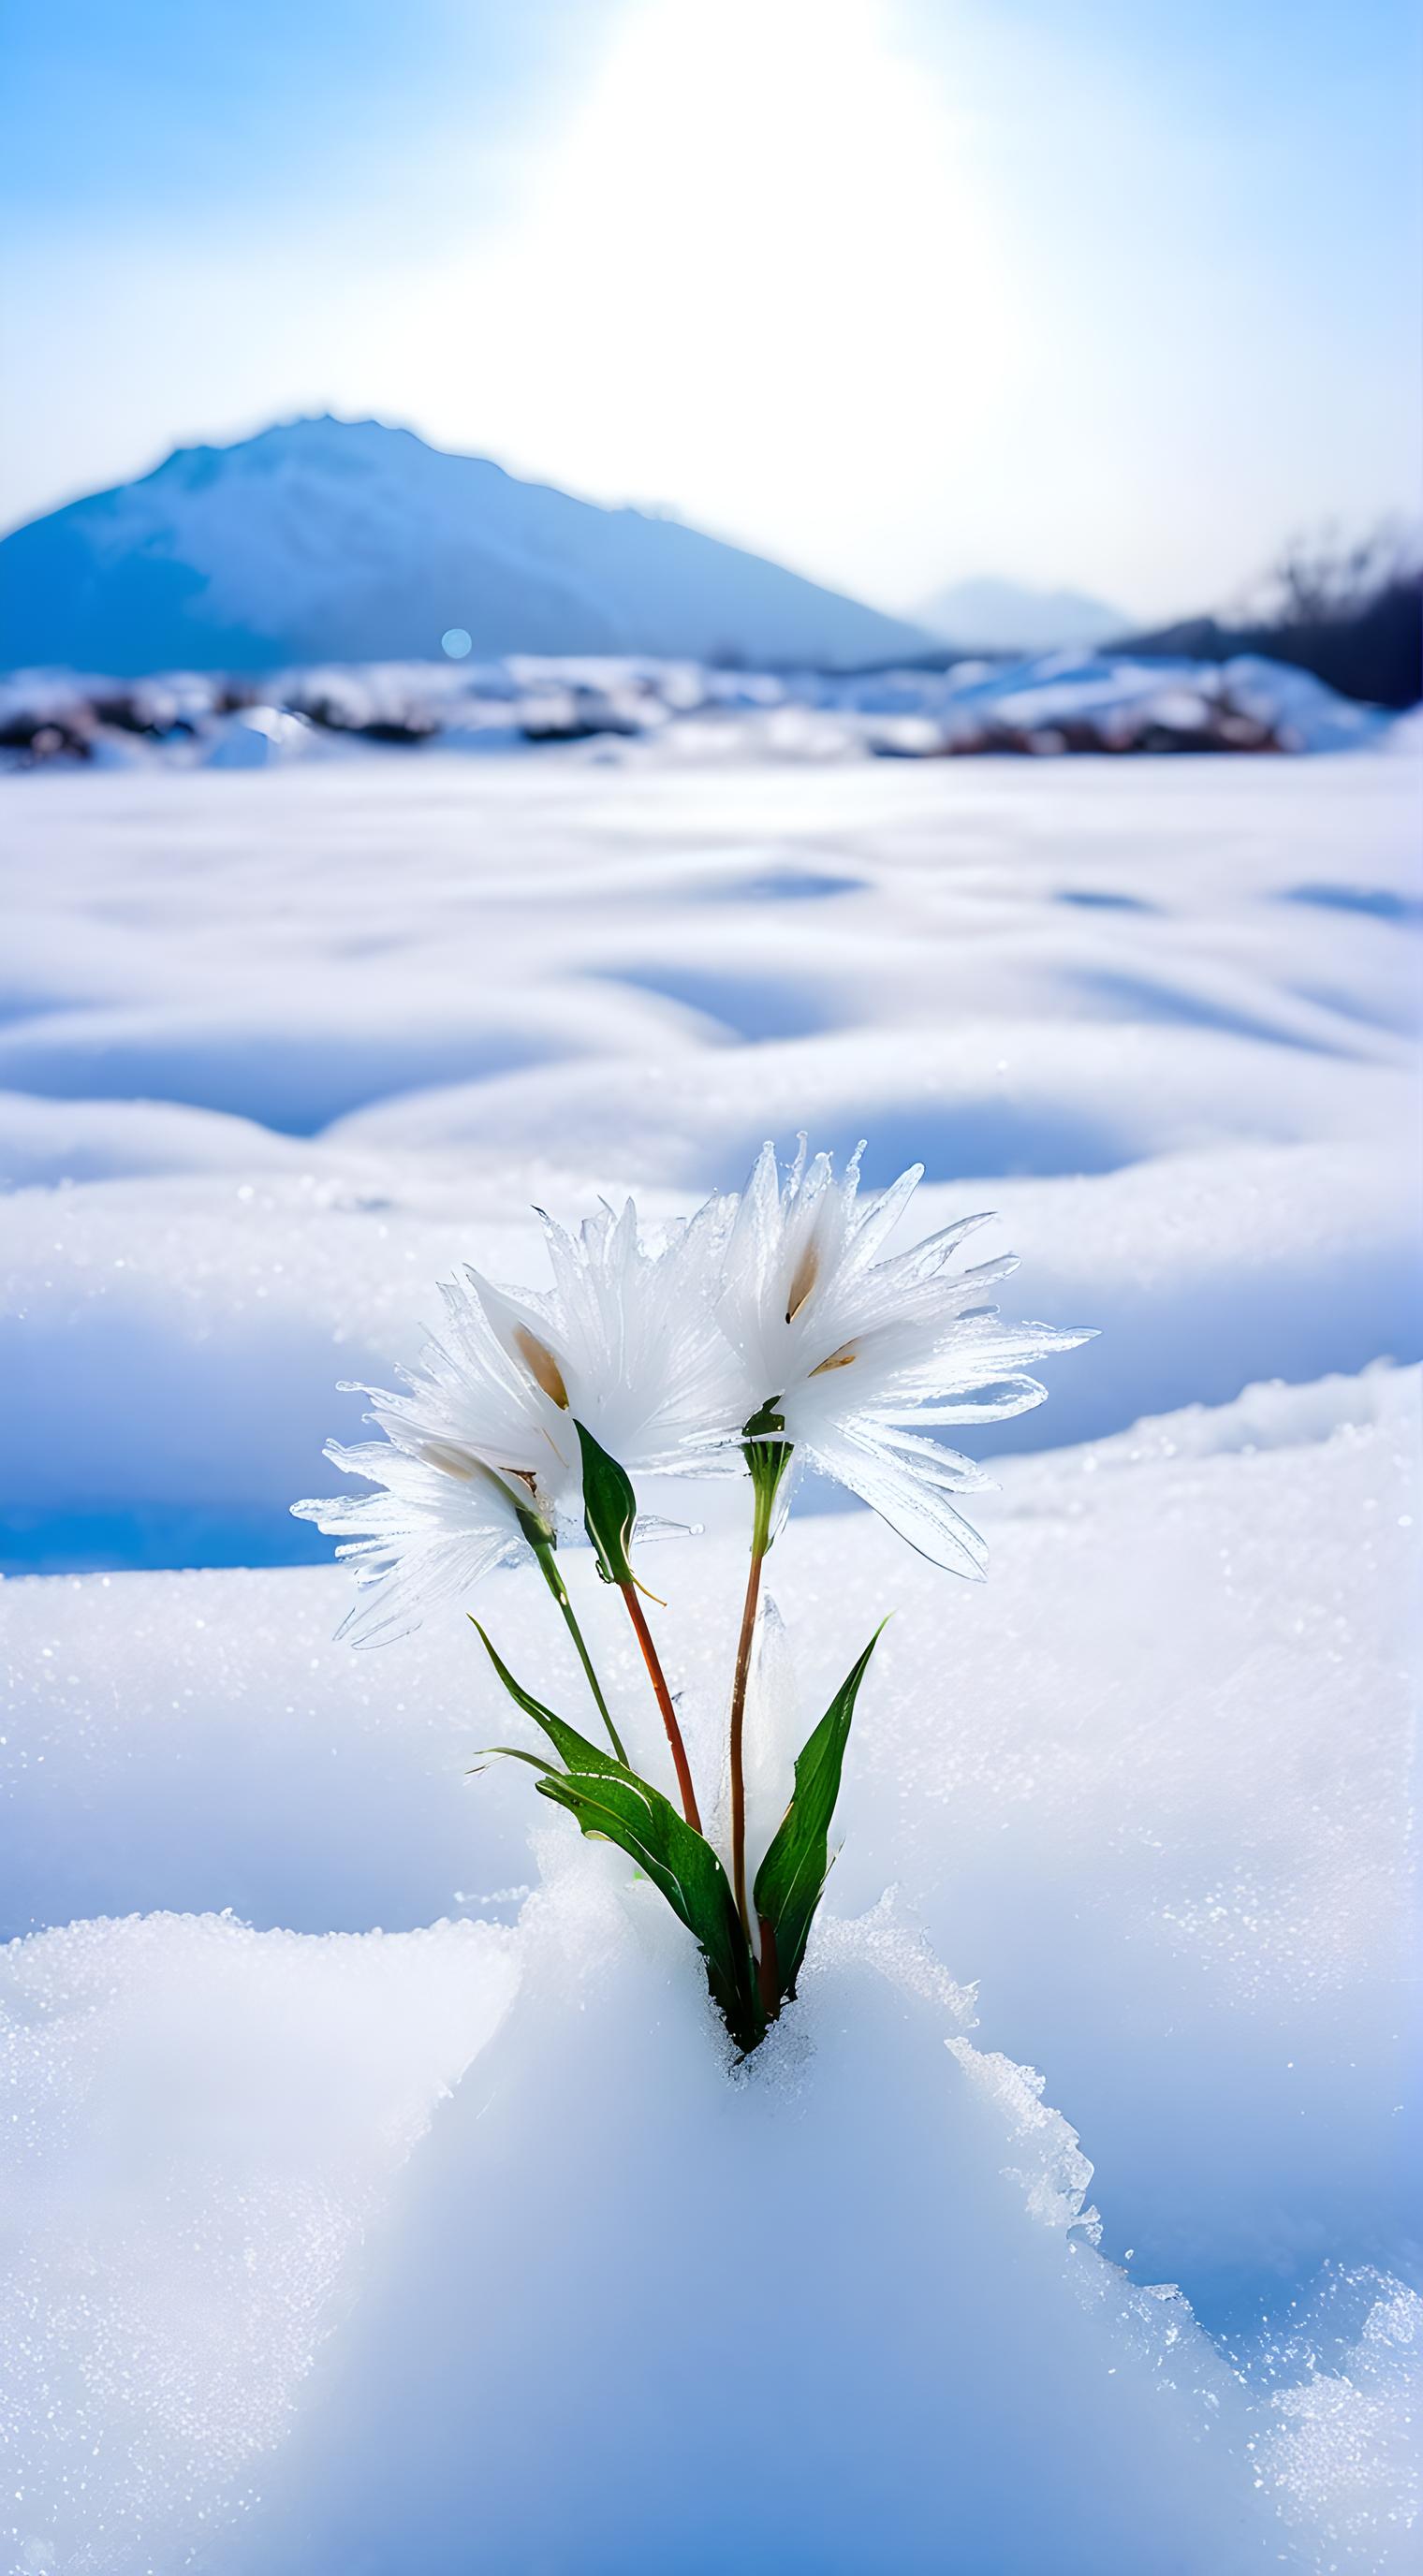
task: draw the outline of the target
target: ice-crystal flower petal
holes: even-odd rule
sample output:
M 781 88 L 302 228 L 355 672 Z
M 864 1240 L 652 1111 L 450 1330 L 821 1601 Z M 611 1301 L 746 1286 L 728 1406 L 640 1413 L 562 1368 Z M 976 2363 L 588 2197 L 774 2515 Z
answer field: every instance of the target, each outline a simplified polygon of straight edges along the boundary
M 805 1138 L 784 1180 L 768 1143 L 727 1223 L 716 1315 L 744 1373 L 748 1421 L 769 1405 L 785 1427 L 780 1435 L 821 1470 L 855 1492 L 933 1562 L 969 1576 L 981 1575 L 987 1555 L 982 1540 L 947 1498 L 990 1481 L 968 1461 L 920 1435 L 918 1427 L 1001 1419 L 1043 1402 L 1047 1390 L 1027 1372 L 1034 1361 L 1092 1337 L 1084 1332 L 1002 1321 L 988 1293 L 1018 1266 L 1011 1255 L 965 1269 L 953 1267 L 958 1250 L 989 1216 L 971 1215 L 896 1255 L 879 1257 L 923 1174 L 915 1165 L 887 1190 L 862 1202 L 858 1199 L 860 1148 L 838 1178 L 829 1155 L 808 1156 Z
M 369 1494 L 300 1502 L 292 1510 L 338 1540 L 337 1555 L 351 1564 L 360 1593 L 337 1633 L 359 1646 L 389 1642 L 412 1631 L 439 1602 L 469 1590 L 497 1566 L 527 1551 L 528 1543 L 519 1519 L 518 1489 L 475 1460 L 467 1473 L 433 1454 L 439 1444 L 416 1445 L 392 1438 L 351 1447 L 329 1442 L 325 1453 L 343 1472 L 366 1479 L 375 1488 Z

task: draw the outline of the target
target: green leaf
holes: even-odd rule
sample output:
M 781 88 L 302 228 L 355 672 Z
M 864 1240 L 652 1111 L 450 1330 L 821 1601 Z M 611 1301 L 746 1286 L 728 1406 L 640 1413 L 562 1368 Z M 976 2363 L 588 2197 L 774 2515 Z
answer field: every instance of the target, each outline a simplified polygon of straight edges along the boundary
M 535 1784 L 539 1792 L 573 1813 L 585 1835 L 611 1840 L 633 1858 L 697 1940 L 704 1959 L 710 1989 L 731 2034 L 744 2053 L 757 2045 L 765 2029 L 750 1947 L 741 1924 L 726 1873 L 717 1854 L 659 1791 L 606 1760 L 592 1776 L 550 1771 Z
M 756 2046 L 765 2030 L 752 1955 L 720 1857 L 661 1794 L 527 1693 L 504 1664 L 481 1624 L 472 1618 L 498 1676 L 515 1704 L 539 1727 L 566 1768 L 561 1771 L 545 1757 L 500 1746 L 491 1751 L 512 1753 L 539 1772 L 536 1789 L 573 1813 L 585 1835 L 614 1842 L 638 1863 L 698 1942 L 705 1962 L 709 1986 L 734 2040 L 745 2053 Z
M 581 1422 L 575 1422 L 581 1449 L 586 1531 L 595 1552 L 599 1573 L 608 1582 L 624 1586 L 634 1581 L 628 1555 L 636 1516 L 634 1487 L 621 1465 L 606 1452 Z
M 525 1691 L 503 1662 L 481 1624 L 471 1616 L 471 1624 L 475 1625 L 497 1674 L 514 1703 L 540 1727 L 567 1768 L 582 1772 L 605 1770 L 616 1772 L 627 1769 Z
M 752 1901 L 761 1928 L 762 1974 L 766 2007 L 773 2015 L 794 1992 L 812 1922 L 830 1867 L 829 1836 L 857 1694 L 884 1623 L 880 1625 L 796 1760 L 794 1791 L 785 1816 L 757 1872 Z

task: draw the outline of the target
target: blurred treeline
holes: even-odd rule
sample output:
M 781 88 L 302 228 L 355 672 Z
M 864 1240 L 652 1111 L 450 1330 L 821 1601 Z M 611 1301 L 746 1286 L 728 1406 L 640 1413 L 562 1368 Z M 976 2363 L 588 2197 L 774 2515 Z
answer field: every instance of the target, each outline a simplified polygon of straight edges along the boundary
M 1254 594 L 1232 611 L 1192 618 L 1123 639 L 1130 650 L 1222 662 L 1240 654 L 1259 654 L 1306 669 L 1347 697 L 1394 709 L 1407 709 L 1423 699 L 1423 562 L 1418 539 L 1389 524 L 1354 542 L 1330 532 L 1291 539 Z

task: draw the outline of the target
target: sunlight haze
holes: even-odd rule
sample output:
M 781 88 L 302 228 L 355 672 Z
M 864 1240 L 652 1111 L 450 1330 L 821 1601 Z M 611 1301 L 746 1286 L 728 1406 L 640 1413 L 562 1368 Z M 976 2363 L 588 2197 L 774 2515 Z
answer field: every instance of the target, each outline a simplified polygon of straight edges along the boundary
M 1402 343 L 1415 223 L 1408 184 L 1410 16 L 1378 0 L 1343 24 L 1323 8 L 1125 12 L 1109 0 L 985 7 L 962 0 L 603 0 L 579 10 L 541 0 L 519 14 L 422 0 L 398 33 L 365 5 L 313 8 L 299 29 L 265 0 L 241 13 L 152 6 L 127 44 L 87 5 L 86 70 L 57 94 L 43 13 L 20 15 L 6 211 L 25 256 L 9 305 L 9 374 L 27 396 L 0 449 L 5 524 L 146 469 L 177 443 L 224 441 L 302 411 L 380 417 L 591 498 L 663 508 L 890 608 L 912 608 L 942 583 L 988 572 L 1035 584 L 1074 583 L 1146 617 L 1209 604 L 1239 588 L 1291 530 L 1334 516 L 1352 526 L 1411 507 L 1418 393 Z M 74 140 L 61 172 L 43 144 L 62 112 Z

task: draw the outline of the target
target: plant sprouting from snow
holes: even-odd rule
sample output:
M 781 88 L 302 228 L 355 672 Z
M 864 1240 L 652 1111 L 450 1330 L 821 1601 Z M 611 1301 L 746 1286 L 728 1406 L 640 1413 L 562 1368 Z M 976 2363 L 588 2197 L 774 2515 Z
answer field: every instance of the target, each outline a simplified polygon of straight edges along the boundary
M 884 1252 L 923 1173 L 917 1166 L 882 1194 L 859 1200 L 859 1152 L 838 1178 L 827 1154 L 808 1158 L 805 1141 L 784 1177 L 768 1143 L 740 1197 L 716 1197 L 652 1246 L 642 1240 L 633 1203 L 585 1222 L 576 1238 L 544 1218 L 554 1286 L 548 1295 L 495 1287 L 472 1269 L 443 1289 L 446 1323 L 398 1394 L 369 1389 L 379 1440 L 326 1453 L 373 1492 L 292 1507 L 338 1538 L 362 1592 L 342 1628 L 360 1645 L 395 1639 L 502 1563 L 533 1559 L 568 1626 L 610 1749 L 605 1751 L 517 1682 L 480 1626 L 494 1672 L 544 1745 L 494 1748 L 532 1766 L 540 1794 L 572 1812 L 584 1833 L 619 1844 L 657 1886 L 700 1945 L 711 1991 L 739 2051 L 750 2052 L 792 1996 L 831 1859 L 829 1839 L 855 1703 L 876 1639 L 871 1638 L 795 1762 L 793 1795 L 748 1884 L 745 1728 L 764 1561 L 786 1517 L 800 1459 L 845 1484 L 935 1565 L 975 1579 L 986 1570 L 985 1545 L 952 1500 L 989 1482 L 982 1471 L 931 1436 L 947 1425 L 1003 1419 L 1045 1399 L 1029 1366 L 1089 1335 L 1000 1319 L 988 1293 L 1016 1266 L 1011 1257 L 961 1268 L 958 1250 L 985 1217 L 967 1218 L 895 1255 Z M 638 1516 L 635 1477 L 740 1471 L 750 1484 L 751 1559 L 729 1690 L 730 1811 L 725 1855 L 705 1829 L 678 1715 L 644 1611 L 630 1552 L 657 1525 Z M 677 1803 L 632 1769 L 559 1568 L 559 1543 L 582 1529 L 602 1578 L 622 1593 L 666 1733 Z

